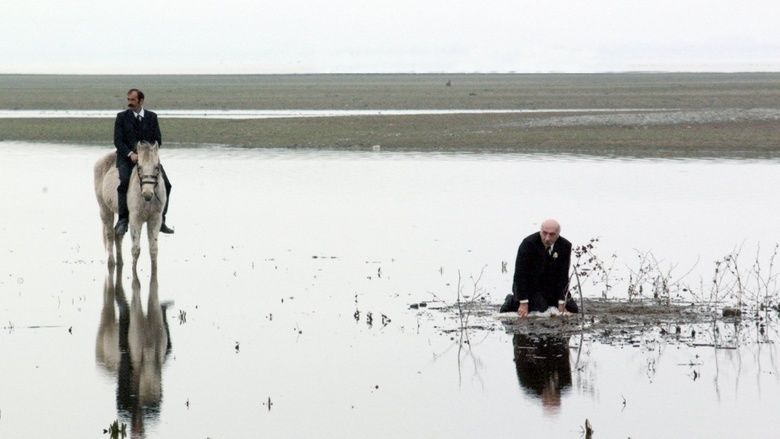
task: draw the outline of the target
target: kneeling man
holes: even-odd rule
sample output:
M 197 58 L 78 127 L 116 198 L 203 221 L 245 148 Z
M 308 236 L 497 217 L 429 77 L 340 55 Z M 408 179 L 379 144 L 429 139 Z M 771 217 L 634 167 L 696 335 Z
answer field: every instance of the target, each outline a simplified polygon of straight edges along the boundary
M 516 260 L 512 291 L 514 295 L 509 295 L 501 308 L 501 312 L 518 311 L 520 317 L 526 317 L 530 311 L 544 312 L 550 307 L 555 307 L 562 313 L 566 311 L 576 313 L 578 309 L 575 302 L 571 300 L 567 302 L 566 298 L 568 290 L 569 272 L 572 244 L 560 235 L 561 226 L 555 219 L 549 219 L 542 223 L 541 230 L 526 237 L 519 246 Z

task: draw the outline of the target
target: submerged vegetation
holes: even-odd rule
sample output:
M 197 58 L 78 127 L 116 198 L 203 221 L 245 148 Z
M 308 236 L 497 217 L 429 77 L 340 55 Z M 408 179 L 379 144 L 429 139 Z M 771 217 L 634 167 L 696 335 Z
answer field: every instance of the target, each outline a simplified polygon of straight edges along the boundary
M 107 428 L 103 429 L 103 434 L 108 434 L 111 439 L 124 439 L 127 435 L 127 424 L 123 423 L 120 424 L 118 420 L 113 421 Z
M 774 245 L 769 252 L 763 252 L 758 244 L 752 260 L 747 261 L 741 246 L 714 262 L 713 271 L 709 278 L 692 279 L 695 266 L 680 270 L 678 265 L 659 258 L 650 251 L 635 250 L 636 256 L 623 265 L 615 253 L 603 258 L 598 251 L 599 238 L 594 238 L 573 248 L 570 292 L 580 303 L 581 313 L 564 317 L 518 319 L 516 313 L 498 314 L 499 304 L 492 303 L 480 283 L 484 270 L 476 277 L 470 276 L 473 292 L 464 295 L 459 274 L 455 302 L 447 302 L 434 294 L 434 300 L 428 308 L 452 317 L 451 324 L 441 330 L 446 334 L 458 333 L 459 351 L 470 353 L 470 331 L 506 329 L 509 333 L 539 336 L 578 335 L 597 339 L 604 344 L 625 344 L 639 346 L 640 340 L 664 340 L 696 346 L 710 346 L 723 349 L 734 349 L 748 340 L 744 334 L 754 333 L 753 341 L 761 343 L 770 341 L 770 328 L 773 332 L 780 322 L 780 273 L 776 272 L 775 262 L 780 251 L 780 245 Z
M 614 253 L 606 259 L 599 255 L 596 249 L 598 238 L 593 238 L 588 242 L 573 248 L 573 272 L 597 290 L 603 299 L 612 298 L 616 284 L 625 287 L 625 298 L 630 302 L 649 300 L 670 306 L 674 304 L 691 303 L 716 311 L 731 307 L 757 315 L 772 309 L 778 310 L 780 302 L 780 273 L 776 272 L 775 262 L 780 251 L 780 244 L 776 244 L 767 252 L 762 250 L 760 244 L 756 245 L 755 254 L 751 260 L 746 260 L 742 245 L 715 261 L 710 278 L 689 279 L 695 266 L 680 271 L 678 264 L 659 258 L 651 251 L 635 250 L 636 256 L 632 263 L 625 263 L 625 270 L 622 275 L 616 265 L 618 256 Z M 582 285 L 573 284 L 573 295 L 582 294 Z

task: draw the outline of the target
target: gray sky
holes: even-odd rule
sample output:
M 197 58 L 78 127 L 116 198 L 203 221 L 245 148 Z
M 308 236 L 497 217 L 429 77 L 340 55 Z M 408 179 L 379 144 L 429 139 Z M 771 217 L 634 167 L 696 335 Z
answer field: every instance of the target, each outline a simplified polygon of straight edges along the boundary
M 690 71 L 780 71 L 780 3 L 776 0 L 672 0 L 549 0 L 545 1 L 503 0 L 464 1 L 454 0 L 292 0 L 276 2 L 239 0 L 143 0 L 127 1 L 85 0 L 0 0 L 0 73 L 295 73 L 368 72 L 511 72 Z

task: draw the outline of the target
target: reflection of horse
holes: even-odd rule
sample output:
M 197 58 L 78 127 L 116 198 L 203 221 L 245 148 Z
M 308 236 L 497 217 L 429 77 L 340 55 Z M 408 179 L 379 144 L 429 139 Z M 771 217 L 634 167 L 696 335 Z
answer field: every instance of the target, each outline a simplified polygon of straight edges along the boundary
M 100 321 L 96 338 L 96 360 L 98 364 L 104 367 L 106 371 L 115 373 L 118 369 L 120 360 L 120 325 L 117 321 L 116 309 L 114 304 L 115 300 L 124 300 L 124 292 L 121 277 L 121 266 L 116 275 L 116 283 L 114 279 L 114 267 L 110 267 L 105 279 L 103 291 L 103 304 Z
M 115 284 L 113 278 L 114 270 L 110 269 L 106 277 L 103 296 L 104 300 L 96 343 L 96 361 L 109 371 L 117 373 L 117 408 L 122 420 L 130 423 L 133 437 L 143 437 L 145 419 L 157 419 L 162 398 L 162 367 L 171 348 L 166 313 L 166 305 L 160 305 L 157 277 L 153 272 L 150 282 L 146 314 L 142 308 L 140 281 L 134 273 L 132 284 L 132 297 L 129 305 L 125 295 L 122 280 L 122 270 L 120 265 L 116 271 Z M 119 320 L 117 323 L 114 301 L 119 309 Z
M 132 240 L 133 269 L 135 270 L 140 252 L 140 236 L 141 228 L 146 222 L 152 268 L 156 272 L 158 248 L 158 236 L 162 219 L 162 213 L 167 197 L 162 181 L 158 143 L 150 144 L 146 142 L 139 142 L 136 147 L 138 160 L 129 182 L 127 196 L 129 215 L 129 228 Z M 103 239 L 109 266 L 114 265 L 114 244 L 116 244 L 116 263 L 123 264 L 121 243 L 124 235 L 115 236 L 114 227 L 114 216 L 117 212 L 117 188 L 119 184 L 119 177 L 116 165 L 116 153 L 112 152 L 99 159 L 94 166 L 94 187 L 100 209 L 100 214 L 103 225 Z
M 153 273 L 150 281 L 147 311 L 144 316 L 140 295 L 140 283 L 137 277 L 133 278 L 132 287 L 133 293 L 130 308 L 128 335 L 128 345 L 134 380 L 138 386 L 135 393 L 141 406 L 146 407 L 160 403 L 162 397 L 161 374 L 163 364 L 169 351 L 169 336 L 164 307 L 160 305 L 158 291 L 157 275 Z
M 542 405 L 546 409 L 555 409 L 560 406 L 562 390 L 570 387 L 572 383 L 569 353 L 568 338 L 560 337 L 534 337 L 522 334 L 516 334 L 513 339 L 514 355 L 518 380 L 522 387 L 534 395 L 541 398 Z

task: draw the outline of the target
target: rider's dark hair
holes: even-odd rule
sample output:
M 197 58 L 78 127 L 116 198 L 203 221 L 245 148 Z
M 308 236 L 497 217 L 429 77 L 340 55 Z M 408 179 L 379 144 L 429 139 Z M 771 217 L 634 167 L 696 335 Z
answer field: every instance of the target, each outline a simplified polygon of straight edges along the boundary
M 144 100 L 144 94 L 141 90 L 136 88 L 131 88 L 127 93 L 127 95 L 129 95 L 134 92 L 136 92 L 140 102 L 141 99 L 142 100 Z

